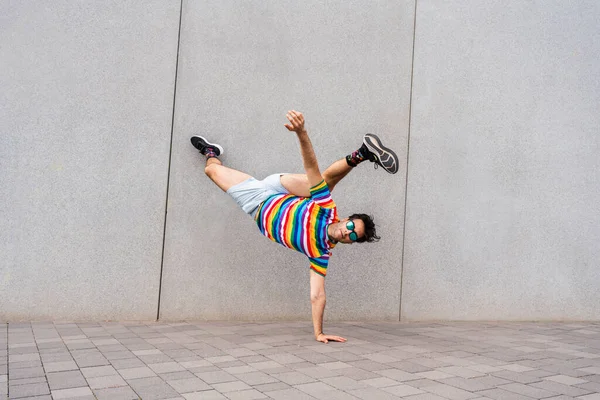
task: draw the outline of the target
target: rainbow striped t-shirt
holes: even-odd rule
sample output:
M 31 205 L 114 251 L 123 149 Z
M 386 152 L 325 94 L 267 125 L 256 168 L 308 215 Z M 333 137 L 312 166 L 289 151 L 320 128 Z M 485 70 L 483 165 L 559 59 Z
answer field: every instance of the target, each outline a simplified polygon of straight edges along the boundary
M 287 247 L 303 253 L 309 258 L 310 268 L 322 276 L 326 276 L 329 259 L 331 255 L 330 250 L 336 245 L 328 240 L 327 225 L 339 221 L 336 207 L 326 183 L 324 180 L 310 189 L 311 198 L 300 197 L 289 194 L 275 194 L 266 199 L 259 207 L 255 216 L 255 220 L 262 234 L 274 241 Z

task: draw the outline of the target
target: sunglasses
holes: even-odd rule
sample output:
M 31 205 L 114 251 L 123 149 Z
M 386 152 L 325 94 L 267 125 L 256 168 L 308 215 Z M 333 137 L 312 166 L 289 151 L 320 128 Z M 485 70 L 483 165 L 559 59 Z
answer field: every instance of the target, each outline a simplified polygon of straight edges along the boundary
M 349 235 L 350 240 L 354 242 L 358 240 L 358 236 L 356 232 L 354 231 L 355 227 L 355 225 L 353 221 L 350 220 L 346 222 L 346 228 L 351 231 Z

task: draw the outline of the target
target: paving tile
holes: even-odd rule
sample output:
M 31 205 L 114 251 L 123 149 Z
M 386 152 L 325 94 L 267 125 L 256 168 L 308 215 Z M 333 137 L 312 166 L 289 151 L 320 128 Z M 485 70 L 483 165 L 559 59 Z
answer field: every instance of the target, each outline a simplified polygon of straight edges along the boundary
M 82 387 L 80 388 L 76 388 L 56 390 L 52 390 L 51 393 L 53 399 L 56 400 L 68 399 L 90 397 L 92 400 L 94 397 L 92 392 L 89 387 Z
M 464 400 L 473 399 L 481 396 L 455 387 L 443 384 L 436 383 L 436 384 L 429 386 L 425 386 L 421 388 L 421 390 L 436 394 L 440 396 L 445 397 L 452 400 Z
M 524 372 L 524 374 L 534 377 L 542 378 L 555 375 L 555 373 L 539 369 L 535 369 L 533 370 Z
M 198 378 L 191 372 L 186 370 L 186 371 L 173 372 L 161 374 L 157 374 L 162 379 L 167 382 L 172 380 L 176 380 L 187 379 Z
M 515 383 L 510 384 L 498 386 L 498 389 L 504 390 L 538 399 L 556 396 L 556 392 L 549 391 L 544 389 L 534 387 L 529 385 L 526 385 Z
M 321 381 L 337 389 L 345 391 L 353 390 L 358 389 L 366 389 L 370 387 L 365 384 L 350 378 L 344 376 L 340 376 L 336 377 L 325 378 L 321 379 Z
M 348 368 L 336 370 L 332 371 L 338 373 L 342 376 L 345 376 L 358 381 L 369 379 L 377 378 L 381 376 L 379 374 L 358 368 L 352 367 Z
M 167 381 L 167 385 L 168 384 L 179 393 L 185 393 L 203 391 L 213 389 L 209 385 L 200 379 L 196 377 L 193 378 L 174 380 Z
M 226 396 L 220 393 L 215 390 L 206 391 L 187 393 L 182 395 L 184 400 L 227 400 Z
M 591 393 L 591 391 L 583 389 L 578 388 L 573 386 L 566 385 L 551 381 L 546 380 L 542 381 L 529 384 L 530 386 L 546 390 L 560 394 L 574 397 L 579 396 L 586 395 Z
M 586 395 L 579 397 L 578 398 L 578 399 L 583 400 L 600 400 L 600 395 L 599 393 L 595 393 L 593 394 Z
M 212 364 L 205 360 L 201 359 L 197 359 L 197 360 L 181 362 L 179 364 L 185 368 L 190 369 L 199 367 L 212 366 Z
M 37 367 L 41 367 L 43 363 L 39 360 L 33 360 L 31 361 L 27 361 L 15 362 L 9 363 L 9 368 L 12 369 L 28 368 Z
M 282 382 L 277 382 L 275 383 L 262 384 L 256 385 L 252 385 L 255 389 L 265 393 L 272 391 L 282 390 L 292 388 L 288 385 Z
M 221 368 L 226 372 L 235 375 L 258 371 L 258 370 L 252 367 L 247 365 L 242 365 L 244 366 L 237 366 L 233 367 Z
M 250 386 L 243 382 L 239 381 L 233 381 L 231 382 L 220 383 L 212 384 L 211 386 L 218 391 L 222 393 L 252 389 L 251 386 Z
M 157 376 L 150 368 L 146 367 L 140 367 L 136 368 L 119 369 L 118 371 L 121 376 L 126 380 L 142 378 Z
M 128 381 L 129 384 L 134 391 L 144 400 L 155 400 L 179 397 L 179 394 L 174 389 L 161 379 L 156 377 L 133 379 Z
M 328 392 L 313 395 L 314 398 L 320 400 L 355 400 L 359 399 L 359 398 L 346 392 L 340 390 L 334 389 L 335 390 L 327 391 Z
M 409 396 L 405 397 L 405 399 L 410 400 L 447 400 L 447 398 L 443 397 L 430 393 L 426 393 L 424 394 Z M 473 399 L 475 400 L 484 399 L 480 397 L 476 398 L 478 399 Z
M 74 371 L 53 372 L 47 374 L 47 378 L 50 389 L 53 390 L 73 388 L 89 386 L 81 372 L 77 370 Z
M 114 368 L 118 370 L 125 369 L 143 367 L 147 366 L 142 361 L 137 358 L 126 358 L 128 359 L 123 359 L 111 360 L 111 364 Z
M 499 366 L 500 369 L 516 372 L 521 372 L 530 371 L 534 369 L 534 368 L 518 364 L 509 364 L 505 365 Z
M 127 384 L 120 375 L 110 375 L 108 376 L 103 376 L 91 378 L 87 379 L 89 387 L 93 389 L 97 389 L 112 388 L 123 386 L 127 386 Z
M 148 364 L 148 367 L 157 373 L 163 373 L 180 371 L 184 371 L 186 369 L 178 363 L 176 362 L 167 362 L 165 363 Z
M 491 373 L 491 375 L 497 377 L 524 384 L 528 384 L 538 382 L 543 379 L 522 373 L 515 372 L 511 371 L 499 371 Z
M 420 394 L 426 393 L 425 391 L 418 389 L 408 385 L 400 384 L 402 385 L 393 386 L 382 388 L 383 391 L 390 393 L 396 396 L 403 397 Z
M 487 390 L 476 393 L 491 399 L 498 400 L 530 400 L 532 397 L 510 391 L 505 390 L 496 388 L 496 389 Z M 534 397 L 537 398 L 543 398 L 541 397 Z
M 22 385 L 26 384 L 39 383 L 47 382 L 46 376 L 41 376 L 39 377 L 28 378 L 20 379 L 11 379 L 9 385 L 12 386 Z M 2 375 L 6 378 L 2 381 L 2 376 L 0 376 L 0 383 L 4 383 L 8 382 L 7 378 L 8 376 L 6 375 Z
M 45 373 L 43 367 L 31 367 L 33 368 L 11 369 L 10 372 L 10 379 L 20 379 L 38 377 L 45 376 Z
M 578 370 L 584 372 L 587 374 L 592 375 L 590 374 L 600 375 L 600 366 L 596 366 L 598 367 L 591 367 L 581 368 Z
M 100 366 L 98 367 L 89 367 L 81 368 L 81 372 L 85 378 L 90 378 L 99 377 L 113 375 L 118 375 L 118 373 L 113 366 Z
M 247 400 L 262 399 L 266 399 L 270 397 L 254 389 L 248 389 L 250 390 L 245 390 L 234 392 L 229 392 L 224 395 L 229 399 L 234 400 Z
M 362 380 L 361 383 L 378 388 L 381 388 L 390 386 L 394 386 L 400 384 L 400 382 L 394 380 L 386 377 L 381 377 L 377 378 Z
M 429 367 L 407 361 L 398 361 L 400 362 L 388 363 L 381 369 L 394 368 L 401 370 L 405 372 L 414 373 L 430 371 L 433 369 Z
M 298 372 L 286 372 L 284 373 L 279 373 L 270 375 L 276 379 L 290 385 L 294 385 L 312 382 L 316 380 L 313 378 Z
M 25 397 L 30 397 L 42 395 L 46 395 L 50 394 L 50 391 L 47 382 L 37 383 L 14 386 L 10 386 L 10 395 L 11 399 L 15 399 Z
M 37 353 L 32 353 L 16 355 L 10 357 L 9 364 L 26 361 L 39 361 L 40 359 L 40 354 L 36 352 Z
M 100 389 L 92 390 L 98 400 L 138 400 L 139 396 L 128 386 L 123 387 Z
M 302 352 L 295 355 L 309 362 L 316 364 L 331 362 L 335 362 L 336 360 L 341 361 L 352 361 L 350 360 L 342 360 L 339 358 L 334 358 L 322 353 L 314 352 Z M 335 352 L 333 353 L 327 353 L 330 354 L 336 354 L 340 352 Z
M 262 384 L 275 383 L 280 381 L 274 377 L 269 375 L 262 372 L 251 372 L 249 373 L 239 374 L 235 376 L 240 380 L 252 386 Z
M 386 370 L 376 371 L 378 374 L 400 382 L 423 379 L 423 377 L 418 375 L 398 370 L 394 369 L 388 369 Z
M 227 397 L 226 397 L 222 394 L 214 390 L 209 390 L 211 391 L 206 391 L 191 393 L 183 394 L 184 399 L 187 400 L 227 400 Z
M 340 361 L 337 361 L 333 362 L 323 363 L 317 364 L 317 366 L 328 369 L 333 370 L 341 369 L 350 368 L 353 366 L 351 365 Z
M 104 351 L 103 350 L 102 354 L 107 360 L 111 361 L 125 359 L 136 358 L 136 356 L 131 352 L 127 350 L 127 351 L 106 352 Z
M 398 399 L 398 397 L 390 393 L 384 391 L 380 389 L 372 387 L 368 387 L 370 388 L 366 388 L 350 390 L 346 393 L 348 393 L 356 398 L 364 400 L 375 400 L 373 399 L 382 400 L 394 400 Z
M 302 368 L 295 370 L 298 372 L 311 377 L 317 379 L 328 377 L 338 376 L 342 375 L 346 369 L 341 369 L 331 370 L 323 367 L 315 366 L 317 367 Z
M 221 370 L 205 372 L 194 374 L 199 378 L 210 385 L 214 384 L 228 382 L 236 381 L 237 379 L 236 377 Z
M 444 372 L 437 370 L 431 370 L 433 371 L 419 372 L 414 374 L 422 378 L 433 380 L 440 380 L 448 378 L 454 377 L 455 375 Z
M 587 382 L 587 383 L 576 385 L 575 386 L 582 389 L 591 391 L 592 392 L 596 392 L 600 393 L 600 383 L 598 382 Z
M 375 372 L 392 368 L 394 363 L 386 364 L 379 363 L 371 360 L 362 360 L 358 361 L 354 361 L 348 362 L 349 366 L 360 368 L 368 371 Z M 406 371 L 409 372 L 411 371 Z
M 556 376 L 551 376 L 543 378 L 544 380 L 548 380 L 560 383 L 566 385 L 574 385 L 588 382 L 587 380 L 575 378 L 573 377 L 562 375 L 554 375 Z
M 295 388 L 287 389 L 276 391 L 272 391 L 268 393 L 268 396 L 276 400 L 314 400 L 315 398 Z
M 78 351 L 80 352 L 72 352 L 73 357 L 79 368 L 97 366 L 110 365 L 109 361 L 98 351 L 88 352 L 84 352 Z

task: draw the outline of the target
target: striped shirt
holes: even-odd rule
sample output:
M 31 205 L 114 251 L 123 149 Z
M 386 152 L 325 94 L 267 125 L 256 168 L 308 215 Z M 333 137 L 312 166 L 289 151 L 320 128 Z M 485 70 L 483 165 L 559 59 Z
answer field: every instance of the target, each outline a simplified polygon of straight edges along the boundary
M 261 233 L 270 239 L 282 245 L 305 254 L 309 259 L 311 269 L 322 276 L 326 276 L 329 259 L 331 255 L 330 250 L 336 245 L 328 240 L 327 225 L 339 221 L 336 207 L 326 183 L 324 180 L 310 189 L 311 198 L 300 197 L 289 194 L 275 194 L 266 199 L 259 207 L 255 219 Z

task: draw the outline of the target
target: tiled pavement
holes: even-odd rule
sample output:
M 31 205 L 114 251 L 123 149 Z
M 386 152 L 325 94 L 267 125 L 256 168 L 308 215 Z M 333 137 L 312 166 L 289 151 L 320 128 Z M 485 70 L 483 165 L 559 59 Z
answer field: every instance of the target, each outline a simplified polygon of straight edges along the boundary
M 600 400 L 600 323 L 328 323 L 328 332 L 348 337 L 348 343 L 319 344 L 312 339 L 310 322 L 249 323 L 231 322 L 140 323 L 0 323 L 0 398 L 21 399 L 108 399 L 113 400 L 144 399 L 229 399 L 236 400 L 269 398 L 278 400 L 317 399 L 329 400 L 356 399 L 468 400 L 473 399 L 515 400 L 522 399 L 571 399 Z

